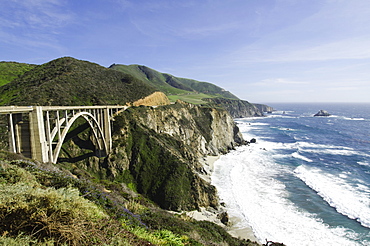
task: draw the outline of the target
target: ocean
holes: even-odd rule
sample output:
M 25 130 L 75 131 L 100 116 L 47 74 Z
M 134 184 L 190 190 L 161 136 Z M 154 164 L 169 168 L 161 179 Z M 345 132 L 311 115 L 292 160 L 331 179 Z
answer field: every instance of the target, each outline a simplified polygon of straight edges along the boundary
M 216 186 L 221 201 L 225 203 L 230 215 L 241 218 L 238 227 L 251 226 L 258 240 L 265 244 L 266 240 L 283 243 L 289 246 L 304 245 L 312 246 L 317 245 L 370 245 L 370 104 L 321 104 L 315 103 L 301 104 L 268 104 L 278 110 L 264 117 L 235 119 L 246 141 L 255 138 L 257 143 L 239 147 L 216 160 L 211 183 Z M 322 108 L 332 115 L 328 117 L 313 117 Z

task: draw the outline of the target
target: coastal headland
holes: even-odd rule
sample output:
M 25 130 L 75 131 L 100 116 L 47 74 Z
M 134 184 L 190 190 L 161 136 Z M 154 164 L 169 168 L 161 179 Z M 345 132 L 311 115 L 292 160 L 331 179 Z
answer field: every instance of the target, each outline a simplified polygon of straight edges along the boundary
M 146 243 L 168 245 L 259 245 L 249 228 L 238 228 L 238 218 L 229 218 L 226 205 L 220 204 L 216 189 L 210 182 L 210 176 L 213 171 L 213 164 L 219 156 L 228 152 L 238 146 L 246 143 L 232 117 L 263 116 L 263 111 L 273 110 L 265 105 L 255 105 L 237 98 L 229 92 L 210 83 L 178 78 L 141 66 L 113 66 L 105 68 L 93 63 L 68 57 L 57 59 L 42 65 L 28 65 L 15 76 L 9 78 L 0 88 L 0 105 L 120 105 L 132 106 L 115 116 L 112 127 L 112 150 L 106 157 L 96 155 L 94 136 L 83 120 L 77 121 L 62 149 L 55 165 L 27 159 L 20 155 L 8 152 L 8 131 L 5 114 L 1 116 L 1 154 L 0 162 L 3 194 L 10 194 L 20 186 L 29 187 L 35 190 L 19 194 L 19 201 L 26 204 L 32 192 L 40 194 L 36 200 L 41 202 L 26 205 L 30 208 L 27 216 L 36 220 L 32 221 L 7 220 L 0 228 L 4 240 L 9 240 L 16 243 L 22 240 L 51 242 L 56 241 L 70 244 L 91 245 L 92 241 L 113 245 L 115 241 L 125 242 L 131 245 L 142 245 Z M 67 196 L 71 193 L 93 206 L 94 215 L 81 215 L 77 232 L 67 229 L 76 226 L 77 221 L 58 218 L 58 224 L 54 229 L 51 218 L 60 212 L 53 205 L 43 208 L 42 200 L 49 199 L 49 204 L 55 204 L 50 194 L 42 191 L 42 187 Z M 10 206 L 5 199 L 0 205 L 0 209 L 5 217 L 23 216 L 14 204 L 13 209 L 1 210 Z M 82 211 L 79 207 L 70 206 L 69 200 L 62 200 L 60 204 L 65 204 L 67 213 L 73 214 Z M 0 63 L 10 71 L 14 63 Z M 41 214 L 32 209 L 37 204 Z M 22 121 L 27 122 L 27 115 L 22 115 Z

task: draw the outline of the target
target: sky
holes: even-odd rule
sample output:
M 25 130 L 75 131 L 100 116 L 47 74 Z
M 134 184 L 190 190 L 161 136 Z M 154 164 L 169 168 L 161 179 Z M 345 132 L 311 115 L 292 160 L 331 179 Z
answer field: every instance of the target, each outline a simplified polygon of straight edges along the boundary
M 135 64 L 144 65 L 161 72 L 215 84 L 233 93 L 241 99 L 256 103 L 281 102 L 370 102 L 370 1 L 366 0 L 173 0 L 0 0 L 0 61 L 12 61 L 36 64 L 42 64 L 58 58 L 68 56 L 96 63 L 106 67 L 112 64 Z

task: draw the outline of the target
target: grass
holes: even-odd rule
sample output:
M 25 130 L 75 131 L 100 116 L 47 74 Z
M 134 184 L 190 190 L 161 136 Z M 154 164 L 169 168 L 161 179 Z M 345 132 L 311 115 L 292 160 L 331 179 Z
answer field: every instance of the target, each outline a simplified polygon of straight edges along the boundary
M 0 245 L 150 245 L 258 245 L 247 241 L 233 238 L 220 227 L 212 223 L 201 223 L 188 218 L 171 214 L 159 208 L 151 202 L 137 194 L 133 197 L 123 192 L 121 184 L 106 180 L 91 180 L 86 176 L 79 179 L 71 176 L 68 171 L 51 164 L 42 164 L 30 160 L 20 159 L 15 155 L 2 151 L 0 157 Z
M 132 65 L 128 66 L 124 65 L 114 65 L 109 68 L 129 74 L 142 80 L 146 81 L 170 97 L 175 98 L 173 101 L 176 101 L 178 99 L 196 104 L 203 104 L 206 102 L 199 101 L 196 95 L 197 93 L 201 94 L 201 99 L 203 96 L 208 97 L 218 97 L 234 99 L 238 99 L 236 96 L 225 90 L 213 84 L 206 82 L 202 82 L 191 79 L 181 78 L 173 76 L 169 74 L 162 73 L 147 67 L 138 65 Z M 195 97 L 186 98 L 187 92 Z M 174 95 L 180 96 L 177 99 Z M 181 99 L 182 98 L 186 100 Z
M 169 98 L 171 102 L 176 102 L 177 100 L 181 100 L 186 102 L 198 105 L 201 104 L 205 104 L 209 103 L 201 99 L 208 98 L 218 97 L 213 95 L 201 93 L 185 93 L 187 94 L 169 95 L 168 98 Z
M 30 70 L 36 66 L 36 65 L 22 63 L 10 62 L 0 62 L 0 86 L 2 86 L 10 82 L 19 76 Z

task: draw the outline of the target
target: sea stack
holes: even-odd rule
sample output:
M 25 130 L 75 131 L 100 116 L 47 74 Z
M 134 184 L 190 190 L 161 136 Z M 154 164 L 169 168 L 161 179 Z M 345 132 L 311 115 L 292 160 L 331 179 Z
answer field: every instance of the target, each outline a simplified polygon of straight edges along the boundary
M 330 116 L 330 115 L 327 111 L 323 110 L 320 110 L 319 112 L 314 115 L 315 116 Z

